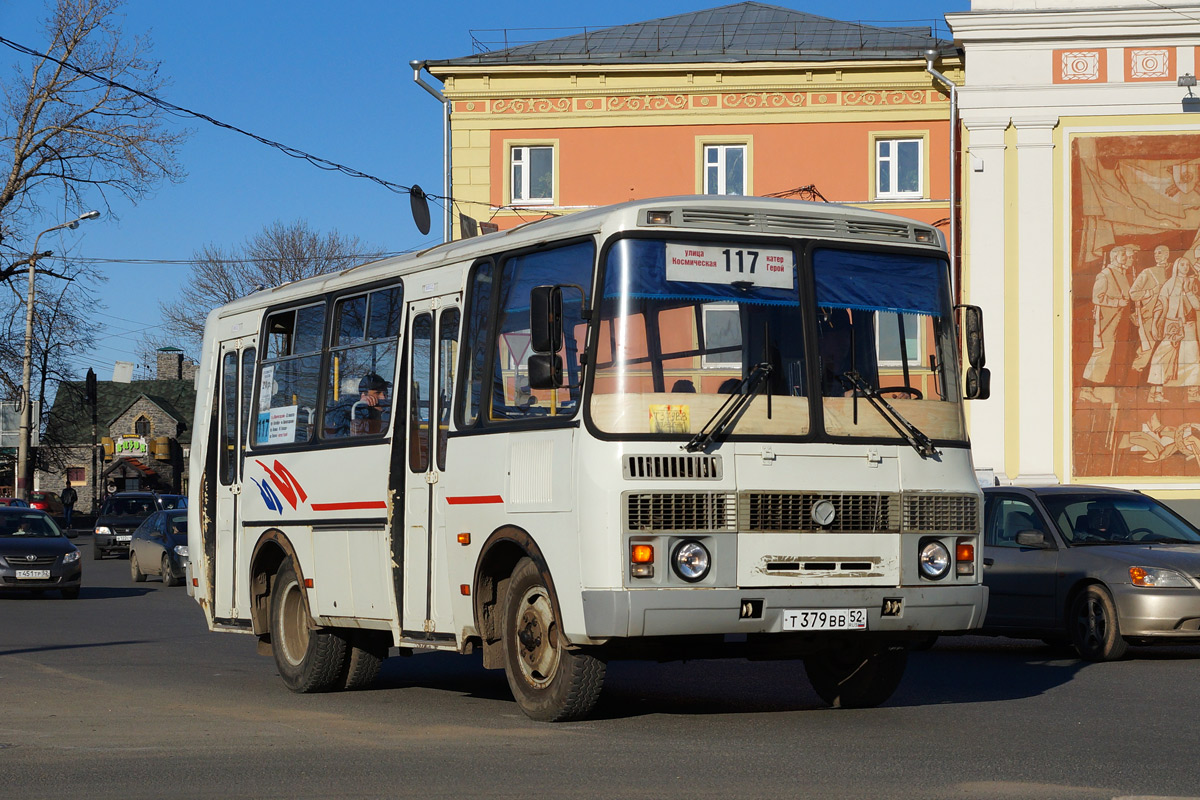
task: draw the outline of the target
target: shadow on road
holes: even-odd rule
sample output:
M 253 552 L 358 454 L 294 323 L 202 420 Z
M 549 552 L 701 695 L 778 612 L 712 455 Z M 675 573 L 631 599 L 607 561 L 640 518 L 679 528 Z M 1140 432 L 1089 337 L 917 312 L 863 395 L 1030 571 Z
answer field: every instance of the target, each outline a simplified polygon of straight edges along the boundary
M 43 652 L 117 646 L 143 644 L 151 640 L 124 640 L 126 641 L 102 642 L 85 644 L 51 645 L 11 650 L 0 650 L 0 657 Z

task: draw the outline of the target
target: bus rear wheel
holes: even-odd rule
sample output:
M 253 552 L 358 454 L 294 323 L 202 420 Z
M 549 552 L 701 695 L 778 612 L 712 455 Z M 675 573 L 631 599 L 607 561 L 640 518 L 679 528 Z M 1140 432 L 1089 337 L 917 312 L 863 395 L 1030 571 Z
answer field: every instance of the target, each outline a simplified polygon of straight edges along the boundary
M 304 594 L 292 561 L 289 557 L 281 563 L 271 590 L 271 632 L 272 650 L 278 671 L 288 688 L 297 693 L 323 692 L 340 687 L 347 658 L 347 643 L 342 631 L 330 628 L 313 628 Z
M 596 657 L 569 649 L 555 609 L 555 603 L 547 581 L 531 559 L 525 557 L 517 565 L 510 579 L 504 605 L 503 638 L 507 679 L 518 706 L 531 719 L 550 722 L 578 719 L 590 712 L 598 699 L 603 684 L 606 664 Z
M 814 689 L 824 702 L 832 707 L 849 708 L 867 708 L 879 705 L 889 699 L 899 684 L 907 664 L 907 650 L 902 646 L 891 646 L 880 644 L 856 644 L 830 649 L 804 658 L 806 672 Z
M 386 632 L 371 630 L 347 630 L 348 646 L 345 675 L 342 681 L 342 689 L 355 690 L 367 688 L 373 684 L 388 653 L 391 640 Z

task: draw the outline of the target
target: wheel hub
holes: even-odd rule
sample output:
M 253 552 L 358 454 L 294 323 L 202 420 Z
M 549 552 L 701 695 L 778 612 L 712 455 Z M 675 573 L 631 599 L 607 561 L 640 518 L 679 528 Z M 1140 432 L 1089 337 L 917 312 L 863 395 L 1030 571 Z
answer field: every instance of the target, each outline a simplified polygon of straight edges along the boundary
M 559 656 L 557 645 L 557 625 L 549 598 L 535 586 L 525 595 L 521 613 L 517 621 L 516 632 L 519 660 L 523 676 L 533 686 L 542 688 L 551 682 L 556 672 Z

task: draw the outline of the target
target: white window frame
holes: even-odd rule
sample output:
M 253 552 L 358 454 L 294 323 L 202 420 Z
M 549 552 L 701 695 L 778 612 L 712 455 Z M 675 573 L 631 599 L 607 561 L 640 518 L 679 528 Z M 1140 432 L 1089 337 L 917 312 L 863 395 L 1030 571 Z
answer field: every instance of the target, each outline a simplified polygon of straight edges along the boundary
M 925 185 L 925 140 L 921 137 L 912 137 L 889 136 L 875 138 L 875 179 L 876 197 L 883 199 L 920 199 L 924 197 Z M 898 146 L 907 143 L 916 144 L 918 159 L 916 167 L 918 186 L 915 191 L 900 191 L 893 188 L 899 181 L 899 159 Z M 880 170 L 885 163 L 890 165 L 891 185 L 884 187 Z
M 548 144 L 531 144 L 529 145 L 511 145 L 509 152 L 510 167 L 509 172 L 509 184 L 512 203 L 526 205 L 553 205 L 554 198 L 556 158 L 554 145 Z M 540 149 L 549 150 L 551 155 L 551 166 L 550 197 L 530 197 L 529 193 L 532 183 L 530 171 L 531 163 L 531 151 Z M 519 183 L 523 193 L 517 194 L 515 188 Z M 518 171 L 522 180 L 517 180 Z
M 742 157 L 742 191 L 740 196 L 749 195 L 748 172 L 749 149 L 747 144 L 741 143 L 712 143 L 703 145 L 702 182 L 703 194 L 728 195 L 727 176 L 726 166 L 728 153 L 733 150 L 740 150 Z M 715 193 L 709 191 L 708 173 L 710 168 L 717 168 L 717 189 Z M 715 154 L 715 159 L 709 157 Z
M 924 351 L 924 319 L 921 315 L 911 314 L 904 314 L 901 316 L 915 318 L 915 333 L 913 337 L 916 341 L 916 346 L 908 354 L 908 368 L 920 368 L 924 366 L 921 361 L 921 357 Z M 905 365 L 901 359 L 882 359 L 881 354 L 880 330 L 882 326 L 877 326 L 875 333 L 876 337 L 876 352 L 878 356 L 878 366 L 882 368 L 901 368 Z M 906 318 L 906 333 L 908 320 Z
M 705 303 L 701 306 L 702 310 L 703 328 L 702 334 L 706 340 L 700 342 L 701 349 L 707 349 L 707 337 L 709 312 L 717 312 L 738 311 L 739 307 L 737 303 L 717 303 Z M 735 361 L 719 361 L 714 358 L 710 360 L 709 355 L 705 352 L 702 356 L 702 369 L 722 369 L 739 370 L 743 367 L 740 353 Z

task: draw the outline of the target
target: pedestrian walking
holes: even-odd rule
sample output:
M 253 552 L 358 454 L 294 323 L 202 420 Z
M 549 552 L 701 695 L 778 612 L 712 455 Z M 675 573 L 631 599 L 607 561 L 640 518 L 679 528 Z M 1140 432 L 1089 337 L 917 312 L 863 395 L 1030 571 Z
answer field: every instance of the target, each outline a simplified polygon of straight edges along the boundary
M 64 508 L 64 524 L 66 529 L 70 531 L 72 524 L 72 520 L 73 508 L 78 498 L 76 490 L 72 487 L 68 481 L 61 493 L 60 498 Z

